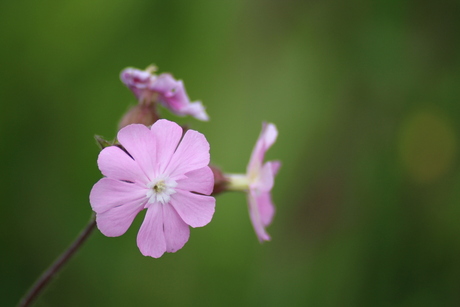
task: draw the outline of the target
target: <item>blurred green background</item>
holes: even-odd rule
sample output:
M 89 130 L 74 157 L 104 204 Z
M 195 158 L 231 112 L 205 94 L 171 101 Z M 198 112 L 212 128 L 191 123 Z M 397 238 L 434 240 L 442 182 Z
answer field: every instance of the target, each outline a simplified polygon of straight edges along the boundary
M 278 210 L 273 223 L 268 229 L 273 241 L 259 245 L 250 223 L 244 194 L 225 194 L 218 197 L 215 216 L 207 227 L 192 229 L 190 240 L 181 251 L 155 259 L 142 257 L 134 241 L 143 216 L 139 216 L 128 232 L 119 238 L 106 238 L 97 230 L 39 299 L 35 306 L 460 306 L 460 176 L 459 167 L 460 103 L 460 3 L 456 1 L 374 1 L 228 0 L 216 1 L 27 0 L 0 2 L 0 81 L 1 253 L 0 305 L 13 306 L 41 272 L 64 250 L 86 223 L 91 213 L 88 197 L 92 185 L 101 177 L 96 164 L 98 150 L 92 135 L 115 136 L 118 119 L 136 99 L 119 81 L 119 71 L 128 66 L 143 68 L 152 63 L 183 81 L 192 100 L 202 100 L 212 118 L 209 123 L 174 116 L 162 109 L 163 116 L 203 132 L 210 142 L 212 162 L 228 172 L 243 172 L 264 120 L 277 124 L 279 139 L 266 156 L 284 161 L 272 194 Z

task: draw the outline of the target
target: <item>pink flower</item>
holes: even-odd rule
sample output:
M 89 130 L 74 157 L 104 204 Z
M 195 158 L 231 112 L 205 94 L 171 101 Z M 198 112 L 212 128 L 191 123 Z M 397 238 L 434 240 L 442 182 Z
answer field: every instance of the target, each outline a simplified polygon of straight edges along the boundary
M 184 116 L 189 115 L 203 121 L 208 121 L 209 119 L 204 107 L 200 101 L 192 102 L 191 103 L 184 86 L 182 80 L 175 80 L 170 74 L 166 73 L 158 75 L 152 74 L 156 68 L 150 67 L 144 71 L 133 68 L 127 68 L 121 72 L 120 77 L 122 81 L 134 94 L 140 102 L 146 101 L 147 102 L 158 100 L 162 105 L 178 116 Z
M 270 123 L 266 124 L 264 123 L 259 137 L 253 150 L 245 175 L 226 175 L 229 182 L 228 190 L 243 190 L 247 191 L 250 218 L 258 238 L 261 242 L 271 240 L 265 229 L 271 222 L 274 216 L 275 210 L 271 197 L 271 191 L 274 185 L 274 178 L 282 164 L 278 161 L 269 161 L 264 164 L 263 162 L 266 151 L 273 145 L 277 137 L 278 133 L 275 125 Z
M 93 187 L 90 194 L 90 201 L 92 208 L 96 213 L 97 226 L 104 235 L 114 237 L 124 234 L 132 223 L 136 215 L 145 208 L 147 211 L 137 237 L 137 245 L 143 255 L 158 258 L 165 252 L 176 252 L 189 240 L 190 227 L 202 227 L 210 222 L 214 213 L 215 199 L 209 196 L 212 192 L 214 183 L 213 174 L 209 166 L 209 144 L 203 134 L 189 129 L 182 138 L 182 128 L 175 123 L 165 120 L 158 120 L 149 128 L 140 124 L 132 124 L 118 131 L 118 140 L 125 150 L 115 146 L 106 147 L 99 153 L 98 164 L 99 168 L 105 177 L 99 180 Z

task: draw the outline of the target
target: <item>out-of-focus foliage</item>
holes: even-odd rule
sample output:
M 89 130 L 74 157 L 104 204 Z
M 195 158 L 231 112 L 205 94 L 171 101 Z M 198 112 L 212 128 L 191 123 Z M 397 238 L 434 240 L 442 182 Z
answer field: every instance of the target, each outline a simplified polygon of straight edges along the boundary
M 163 110 L 163 117 L 187 124 L 205 134 L 211 144 L 212 161 L 228 172 L 243 172 L 263 121 L 275 122 L 281 135 L 266 157 L 284 161 L 273 192 L 278 214 L 269 230 L 273 241 L 260 246 L 250 225 L 244 194 L 225 194 L 218 197 L 215 217 L 207 227 L 192 230 L 189 242 L 181 251 L 155 259 L 143 257 L 134 242 L 142 217 L 138 217 L 125 236 L 106 239 L 97 230 L 37 302 L 36 306 L 452 306 L 460 304 L 460 174 L 459 169 L 460 103 L 460 5 L 459 1 L 270 1 L 146 1 L 28 0 L 0 2 L 0 86 L 1 252 L 0 296 L 4 306 L 14 305 L 39 274 L 67 246 L 85 224 L 91 212 L 87 197 L 91 187 L 101 176 L 95 163 L 98 151 L 93 134 L 114 138 L 118 119 L 136 100 L 117 78 L 124 66 L 145 67 L 153 63 L 184 81 L 191 100 L 202 100 L 212 120 L 206 124 L 190 118 L 178 118 Z

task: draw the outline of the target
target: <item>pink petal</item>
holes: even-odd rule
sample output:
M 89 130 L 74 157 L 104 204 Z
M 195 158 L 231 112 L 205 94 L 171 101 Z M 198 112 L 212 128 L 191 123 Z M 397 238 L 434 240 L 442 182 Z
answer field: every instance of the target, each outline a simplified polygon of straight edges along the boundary
M 166 242 L 166 252 L 175 252 L 183 247 L 189 238 L 190 232 L 189 226 L 182 220 L 173 207 L 169 204 L 163 205 L 163 210 L 164 234 Z
M 102 213 L 113 208 L 137 201 L 141 202 L 146 199 L 146 189 L 134 183 L 129 183 L 109 178 L 102 178 L 94 185 L 90 193 L 90 203 L 93 210 L 97 213 Z
M 146 71 L 141 70 L 134 68 L 129 67 L 125 69 L 120 73 L 120 78 L 123 83 L 127 86 L 130 87 L 134 87 L 142 89 L 146 88 L 150 83 L 151 73 Z
M 202 104 L 201 101 L 194 101 L 196 102 L 191 102 L 188 106 L 188 107 L 182 110 L 179 115 L 189 115 L 194 117 L 199 120 L 204 121 L 209 121 L 209 117 L 205 110 L 205 108 Z
M 266 151 L 271 147 L 276 140 L 278 133 L 275 125 L 270 123 L 269 124 L 263 123 L 263 125 L 261 133 L 252 152 L 250 161 L 248 165 L 247 172 L 248 174 L 253 172 L 257 172 L 261 166 L 263 162 Z
M 135 182 L 143 183 L 147 183 L 147 179 L 137 163 L 128 154 L 118 147 L 114 146 L 110 146 L 103 149 L 100 153 L 98 159 L 98 165 L 103 175 L 113 179 Z
M 176 211 L 185 223 L 193 227 L 200 227 L 204 226 L 210 222 L 214 213 L 215 207 L 215 201 L 214 197 L 196 194 L 176 189 L 176 193 L 171 195 L 171 199 L 170 202 L 173 206 Z
M 187 109 L 190 103 L 188 96 L 185 91 L 185 88 L 181 80 L 175 80 L 171 74 L 164 73 L 159 75 L 155 82 L 150 86 L 150 89 L 160 94 L 160 101 L 163 105 L 174 113 L 178 115 L 184 115 L 179 113 L 183 110 Z
M 262 192 L 255 198 L 257 205 L 257 210 L 258 208 L 260 218 L 263 225 L 264 226 L 268 226 L 271 222 L 273 218 L 275 212 L 275 208 L 272 201 L 271 194 L 272 193 L 266 192 Z
M 210 160 L 209 149 L 209 144 L 203 134 L 193 130 L 188 130 L 185 134 L 176 151 L 172 157 L 169 165 L 166 170 L 170 175 L 171 177 L 180 176 L 191 171 L 202 168 L 208 165 Z
M 138 234 L 137 239 L 137 244 L 141 252 L 145 256 L 150 256 L 156 258 L 161 257 L 166 250 L 166 242 L 164 233 L 163 228 L 163 206 L 160 204 L 156 204 L 149 207 L 147 210 L 145 217 Z
M 257 199 L 255 193 L 254 194 L 252 190 L 248 195 L 249 212 L 250 218 L 257 236 L 260 242 L 266 241 L 270 241 L 270 236 L 268 234 L 265 230 L 264 224 L 262 220 L 261 214 L 258 207 Z
M 212 170 L 207 166 L 197 170 L 191 171 L 185 174 L 186 178 L 177 181 L 178 185 L 177 184 L 177 189 L 181 189 L 181 190 L 194 192 L 202 194 L 210 195 L 212 193 L 214 186 L 214 176 Z
M 182 137 L 183 130 L 179 125 L 173 122 L 166 120 L 162 119 L 157 121 L 152 125 L 151 130 L 155 137 L 156 143 L 156 162 L 158 173 L 164 173 L 165 169 L 170 162 L 171 158 L 179 143 Z
M 97 214 L 96 219 L 98 229 L 105 235 L 109 237 L 116 237 L 121 235 L 125 233 L 132 223 L 137 214 L 144 208 L 144 204 L 146 200 L 144 202 L 137 200 L 130 203 L 126 203 L 122 205 Z
M 275 176 L 276 176 L 281 166 L 281 162 L 277 160 L 273 161 L 270 161 L 270 162 L 272 166 L 272 171 Z
M 259 189 L 263 191 L 269 191 L 273 188 L 274 182 L 274 180 L 273 167 L 271 162 L 266 162 L 260 170 L 258 180 L 255 185 L 257 189 Z
M 152 75 L 149 72 L 133 68 L 126 68 L 121 72 L 120 77 L 121 81 L 131 90 L 138 99 L 141 99 L 142 95 L 147 89 L 147 87 L 151 82 Z
M 172 75 L 167 73 L 164 73 L 158 76 L 158 77 L 149 87 L 150 90 L 159 93 L 162 97 L 162 104 L 169 109 L 173 111 L 179 110 L 188 104 L 186 100 L 173 101 L 175 102 L 170 104 L 169 99 L 179 92 L 183 92 L 183 85 L 182 81 L 176 81 Z
M 146 126 L 139 124 L 131 124 L 121 129 L 118 133 L 118 140 L 134 159 L 143 171 L 146 176 L 149 180 L 153 180 L 156 175 L 156 163 L 155 159 L 156 155 L 156 143 L 154 134 Z
M 160 99 L 161 104 L 170 110 L 170 111 L 179 116 L 190 115 L 200 120 L 207 121 L 209 118 L 201 102 L 195 102 L 191 103 L 184 86 L 182 80 L 175 80 L 172 75 L 165 73 L 159 76 L 151 85 L 149 89 L 160 94 Z

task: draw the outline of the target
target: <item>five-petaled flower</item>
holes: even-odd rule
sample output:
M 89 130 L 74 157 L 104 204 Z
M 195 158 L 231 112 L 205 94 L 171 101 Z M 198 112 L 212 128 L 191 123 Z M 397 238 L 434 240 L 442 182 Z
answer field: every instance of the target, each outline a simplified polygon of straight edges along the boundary
M 276 140 L 278 133 L 275 125 L 270 123 L 264 123 L 259 137 L 254 148 L 248 165 L 246 174 L 229 174 L 225 175 L 228 181 L 228 189 L 231 190 L 247 191 L 249 211 L 250 218 L 257 236 L 260 242 L 271 240 L 265 229 L 272 221 L 275 211 L 271 196 L 271 191 L 274 184 L 274 178 L 282 164 L 278 161 L 270 161 L 263 164 L 264 157 L 266 152 L 273 144 Z
M 157 69 L 151 65 L 145 70 L 141 70 L 134 68 L 126 68 L 121 72 L 120 77 L 122 81 L 134 94 L 141 103 L 159 102 L 165 107 L 178 116 L 184 116 L 189 115 L 194 117 L 199 120 L 208 121 L 209 117 L 200 101 L 191 102 L 187 94 L 182 80 L 175 80 L 171 74 L 165 73 L 158 75 L 152 73 Z
M 145 217 L 137 237 L 137 245 L 143 255 L 158 258 L 165 252 L 176 252 L 189 240 L 190 227 L 203 227 L 211 221 L 215 208 L 215 199 L 211 195 L 214 183 L 213 174 L 209 166 L 209 144 L 203 134 L 189 129 L 184 135 L 181 127 L 172 121 L 158 120 L 150 128 L 139 124 L 132 124 L 118 131 L 118 141 L 123 147 L 112 146 L 104 148 L 100 153 L 98 159 L 99 169 L 105 177 L 99 180 L 93 187 L 90 194 L 90 201 L 92 208 L 96 213 L 97 226 L 104 235 L 114 237 L 124 234 L 140 211 L 147 209 Z

